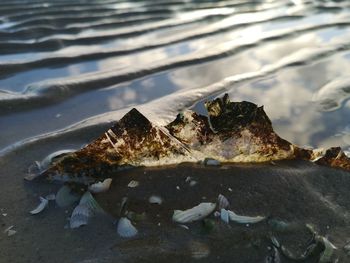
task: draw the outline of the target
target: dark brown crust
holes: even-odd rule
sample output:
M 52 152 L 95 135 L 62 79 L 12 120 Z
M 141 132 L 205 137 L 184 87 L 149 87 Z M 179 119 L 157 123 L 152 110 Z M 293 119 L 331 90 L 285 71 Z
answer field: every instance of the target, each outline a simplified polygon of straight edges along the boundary
M 262 154 L 266 154 L 266 152 L 276 153 L 280 149 L 287 151 L 291 148 L 291 143 L 279 137 L 273 130 L 272 123 L 264 111 L 263 106 L 259 107 L 255 104 L 246 101 L 240 102 L 231 102 L 229 99 L 228 94 L 225 94 L 223 98 L 218 98 L 213 101 L 206 102 L 205 104 L 208 111 L 210 122 L 214 130 L 215 130 L 224 138 L 228 138 L 236 136 L 243 130 L 249 130 L 255 138 L 259 138 L 261 145 L 265 146 L 261 153 Z
M 314 162 L 320 165 L 328 166 L 332 167 L 339 168 L 349 171 L 350 171 L 350 158 L 347 157 L 341 149 L 340 147 L 334 147 L 327 149 L 323 157 Z
M 201 145 L 205 144 L 211 141 L 214 134 L 210 127 L 209 121 L 207 117 L 200 115 L 194 112 L 191 112 L 190 116 L 192 119 L 191 121 L 193 125 L 191 129 L 195 134 L 196 138 Z M 185 118 L 184 114 L 178 114 L 174 121 L 165 126 L 171 135 L 175 137 L 183 143 L 187 145 L 191 144 L 191 140 L 187 140 L 180 135 L 181 131 L 183 130 L 185 126 L 189 124 Z
M 262 107 L 258 107 L 257 105 L 250 102 L 243 101 L 241 102 L 231 102 L 229 99 L 228 94 L 225 94 L 223 98 L 218 98 L 213 101 L 209 101 L 205 103 L 206 108 L 207 108 L 211 124 L 214 130 L 220 132 L 230 131 L 234 131 L 239 130 L 248 126 L 257 127 L 263 129 L 264 133 L 268 133 L 273 132 L 272 125 L 270 120 L 264 111 Z

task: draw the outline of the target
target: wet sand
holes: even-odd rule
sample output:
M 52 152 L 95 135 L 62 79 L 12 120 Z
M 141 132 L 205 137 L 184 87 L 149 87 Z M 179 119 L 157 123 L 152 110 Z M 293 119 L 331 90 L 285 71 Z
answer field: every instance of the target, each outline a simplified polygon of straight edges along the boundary
M 310 238 L 310 233 L 305 229 L 305 224 L 312 224 L 320 235 L 327 236 L 331 242 L 339 248 L 336 252 L 341 262 L 349 260 L 342 248 L 350 237 L 349 222 L 350 194 L 348 190 L 350 186 L 350 174 L 342 171 L 318 166 L 313 164 L 299 161 L 286 161 L 269 164 L 245 165 L 227 165 L 216 167 L 186 164 L 162 168 L 136 168 L 119 172 L 115 176 L 110 191 L 94 196 L 107 213 L 97 216 L 86 226 L 73 230 L 65 227 L 74 206 L 66 209 L 60 208 L 54 203 L 50 203 L 49 208 L 38 215 L 32 216 L 28 212 L 38 205 L 38 196 L 56 192 L 61 185 L 44 182 L 24 182 L 23 177 L 32 159 L 40 159 L 45 151 L 51 147 L 44 143 L 16 151 L 1 158 L 0 162 L 1 208 L 0 220 L 2 231 L 13 224 L 16 234 L 9 237 L 2 232 L 0 238 L 1 262 L 185 262 L 263 262 L 271 253 L 272 244 L 270 237 L 275 236 L 290 246 L 302 250 Z M 202 202 L 216 202 L 218 194 L 226 195 L 231 204 L 230 209 L 240 215 L 265 216 L 269 219 L 254 225 L 243 225 L 232 222 L 228 225 L 212 215 L 208 217 L 215 226 L 208 232 L 202 221 L 187 224 L 189 229 L 181 228 L 171 220 L 173 209 L 188 209 Z M 135 238 L 125 239 L 118 236 L 115 223 L 119 216 L 120 203 L 123 197 L 128 197 L 128 211 L 146 214 L 146 219 L 134 223 L 139 232 Z M 293 230 L 286 233 L 276 232 L 269 222 L 272 219 L 294 224 Z M 152 195 L 160 195 L 164 202 L 160 205 L 148 203 L 148 198 Z M 141 184 L 135 188 L 126 187 L 131 180 L 138 180 Z M 193 186 L 186 182 L 187 176 L 199 183 Z M 310 258 L 306 262 L 318 262 L 318 255 Z M 281 262 L 293 262 L 282 256 Z M 50 146 L 59 142 L 52 140 Z

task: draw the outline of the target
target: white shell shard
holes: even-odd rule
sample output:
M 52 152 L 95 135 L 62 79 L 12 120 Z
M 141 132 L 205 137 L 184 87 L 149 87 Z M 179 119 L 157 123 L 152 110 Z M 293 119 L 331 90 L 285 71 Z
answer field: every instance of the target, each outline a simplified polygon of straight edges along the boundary
M 215 211 L 213 215 L 215 216 L 213 217 L 220 217 L 221 214 L 219 213 L 221 212 Z
M 84 225 L 87 225 L 90 217 L 93 216 L 93 212 L 90 207 L 85 204 L 79 204 L 73 211 L 70 220 L 70 228 L 77 228 Z
M 350 243 L 348 242 L 343 248 L 347 253 L 348 254 L 350 250 Z
M 232 211 L 228 210 L 227 212 L 228 212 L 230 220 L 239 223 L 248 224 L 252 224 L 257 223 L 265 219 L 265 217 L 259 216 L 255 217 L 243 216 L 238 215 Z
M 210 214 L 215 210 L 216 204 L 214 203 L 202 203 L 190 209 L 182 211 L 183 210 L 175 210 L 172 218 L 174 222 L 181 223 L 187 223 L 203 219 L 204 218 Z
M 9 227 L 4 230 L 4 234 L 8 234 L 6 235 L 10 237 L 11 236 L 12 236 L 18 232 L 13 229 L 14 226 L 12 225 Z
M 71 189 L 67 186 L 63 185 L 59 190 L 56 195 L 56 199 L 55 200 L 58 206 L 61 207 L 66 207 L 71 205 L 79 200 L 80 196 L 77 194 L 71 191 Z
M 56 199 L 56 195 L 54 194 L 49 194 L 44 198 L 48 200 L 48 201 L 52 201 Z
M 69 153 L 71 153 L 75 151 L 74 149 L 63 149 L 65 150 L 60 150 L 52 153 L 45 157 L 40 163 L 40 168 L 41 172 L 47 169 L 52 163 L 55 159 L 59 159 L 59 157 L 63 157 L 65 155 Z
M 101 212 L 103 211 L 99 204 L 97 202 L 89 191 L 88 191 L 86 192 L 85 192 L 81 199 L 79 203 L 79 205 L 84 205 L 88 207 L 89 207 L 92 212 L 92 213 Z
M 279 242 L 276 237 L 272 236 L 271 239 L 272 244 L 277 248 L 280 248 L 281 246 Z
M 311 160 L 312 162 L 316 162 L 317 161 L 323 157 L 324 157 L 324 156 L 326 152 L 326 150 L 322 148 L 317 148 L 319 149 L 315 149 L 312 151 L 312 155 Z
M 117 229 L 118 234 L 122 237 L 126 238 L 130 238 L 136 235 L 137 235 L 138 232 L 136 228 L 134 227 L 129 219 L 125 217 L 121 217 L 118 222 Z
M 7 231 L 7 234 L 9 237 L 14 235 L 18 232 L 15 230 L 13 230 L 11 229 Z
M 225 209 L 221 209 L 220 216 L 221 220 L 228 224 L 229 222 L 229 214 L 227 210 Z
M 323 243 L 325 248 L 321 254 L 320 258 L 319 259 L 319 263 L 323 263 L 332 262 L 332 260 L 331 260 L 334 253 L 334 249 L 335 251 L 337 248 L 335 245 L 330 242 L 327 238 L 323 237 L 321 239 Z
M 89 191 L 93 193 L 100 193 L 108 191 L 112 182 L 112 180 L 111 178 L 107 178 L 102 182 L 98 182 L 93 184 L 88 187 Z
M 36 214 L 37 214 L 41 212 L 48 206 L 48 202 L 49 202 L 48 200 L 42 197 L 39 197 L 40 201 L 40 204 L 33 210 L 29 212 L 33 215 Z
M 154 204 L 160 204 L 158 205 L 162 204 L 162 200 L 163 201 L 161 197 L 160 196 L 152 195 L 149 199 L 149 203 Z
M 350 151 L 346 150 L 345 149 L 344 153 L 349 159 L 350 157 Z
M 221 194 L 219 194 L 217 202 L 218 204 L 218 208 L 219 210 L 223 209 L 227 209 L 230 205 L 230 204 L 227 198 Z
M 191 187 L 195 186 L 198 182 L 194 180 L 191 180 L 189 184 Z
M 133 188 L 137 187 L 138 185 L 139 187 L 139 183 L 140 182 L 133 180 L 129 182 L 128 187 Z
M 12 224 L 11 226 L 7 228 L 2 232 L 5 233 L 6 233 L 14 227 Z
M 128 199 L 127 197 L 123 197 L 120 205 L 119 215 L 122 215 L 125 210 L 127 205 Z
M 189 230 L 189 227 L 185 225 L 181 224 L 179 224 L 179 228 L 180 227 L 184 229 Z

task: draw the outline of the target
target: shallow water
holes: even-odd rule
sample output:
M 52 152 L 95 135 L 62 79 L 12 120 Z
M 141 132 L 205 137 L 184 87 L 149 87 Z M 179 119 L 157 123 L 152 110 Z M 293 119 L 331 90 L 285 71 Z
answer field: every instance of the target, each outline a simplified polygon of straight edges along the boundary
M 229 91 L 233 100 L 248 100 L 264 106 L 276 130 L 285 138 L 297 144 L 318 147 L 337 145 L 349 148 L 349 90 L 348 85 L 349 49 L 349 3 L 345 1 L 263 1 L 259 2 L 239 1 L 151 1 L 147 2 L 89 1 L 31 2 L 24 7 L 22 1 L 14 2 L 3 2 L 0 7 L 0 70 L 0 122 L 1 130 L 0 147 L 4 148 L 21 140 L 62 129 L 73 124 L 79 124 L 89 118 L 112 111 L 108 119 L 116 119 L 129 107 L 146 107 L 152 112 L 152 101 L 157 100 L 157 109 L 162 113 L 155 121 L 164 122 L 170 120 L 174 114 L 174 108 L 181 110 L 207 98 Z M 172 98 L 180 101 L 182 93 L 186 93 L 186 103 L 181 106 L 165 103 Z M 105 118 L 98 118 L 95 123 L 105 122 Z M 214 88 L 209 87 L 214 84 L 219 84 Z
M 237 0 L 217 1 L 169 1 L 163 0 L 137 1 L 95 0 L 25 1 L 17 0 L 0 2 L 0 156 L 1 172 L 0 209 L 6 216 L 0 216 L 3 229 L 12 224 L 20 231 L 11 239 L 1 235 L 2 247 L 18 249 L 26 244 L 24 251 L 16 256 L 14 250 L 4 252 L 8 262 L 22 262 L 21 258 L 28 258 L 27 262 L 45 262 L 50 256 L 49 250 L 54 251 L 54 243 L 44 246 L 40 241 L 32 250 L 28 240 L 34 240 L 49 229 L 50 223 L 44 215 L 32 220 L 27 214 L 39 194 L 50 186 L 30 186 L 22 182 L 22 177 L 31 163 L 58 149 L 78 148 L 92 140 L 132 107 L 136 107 L 152 121 L 163 125 L 172 120 L 179 111 L 192 107 L 204 114 L 202 101 L 228 93 L 233 101 L 247 100 L 263 106 L 280 136 L 296 144 L 317 147 L 341 146 L 350 150 L 350 92 L 349 84 L 350 60 L 350 1 L 267 0 L 263 1 L 241 1 Z M 69 235 L 69 245 L 78 242 L 73 232 L 64 232 L 61 242 L 65 242 L 64 235 Z M 52 222 L 57 232 L 65 221 L 64 216 Z M 34 256 L 43 246 L 47 250 L 41 259 Z M 81 256 L 95 245 L 78 249 Z M 77 257 L 75 262 L 95 257 Z M 57 216 L 56 212 L 49 210 L 51 219 Z M 65 246 L 59 246 L 56 257 Z M 101 248 L 104 239 L 99 237 Z M 40 234 L 32 231 L 38 227 Z

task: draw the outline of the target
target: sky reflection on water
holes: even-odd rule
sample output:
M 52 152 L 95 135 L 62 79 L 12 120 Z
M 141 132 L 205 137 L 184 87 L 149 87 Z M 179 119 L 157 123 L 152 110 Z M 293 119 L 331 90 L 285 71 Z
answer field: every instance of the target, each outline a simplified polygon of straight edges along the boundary
M 305 52 L 305 62 L 279 69 L 275 72 L 228 86 L 226 90 L 234 101 L 247 100 L 264 106 L 276 129 L 281 136 L 297 144 L 318 147 L 326 147 L 337 145 L 349 148 L 350 106 L 346 87 L 342 89 L 336 87 L 327 100 L 328 105 L 337 105 L 337 107 L 325 109 L 320 90 L 331 82 L 338 83 L 345 79 L 350 71 L 348 46 L 346 44 L 350 37 L 348 21 L 349 11 L 345 2 L 333 3 L 339 7 L 337 11 L 328 5 L 322 6 L 303 1 L 293 2 L 288 1 L 272 2 L 251 5 L 243 4 L 237 5 L 230 0 L 224 7 L 223 2 L 202 4 L 203 9 L 192 12 L 193 5 L 189 2 L 187 7 L 168 4 L 170 9 L 168 20 L 143 23 L 143 27 L 153 29 L 139 34 L 107 40 L 101 40 L 89 45 L 82 43 L 67 46 L 63 40 L 61 49 L 50 51 L 37 51 L 0 54 L 0 58 L 3 63 L 20 63 L 32 60 L 39 60 L 36 68 L 24 67 L 16 73 L 3 74 L 0 83 L 0 89 L 21 93 L 29 85 L 33 86 L 44 81 L 59 85 L 73 76 L 72 82 L 82 83 L 79 93 L 51 105 L 40 106 L 40 102 L 33 105 L 33 109 L 26 112 L 19 112 L 6 116 L 0 116 L 0 125 L 4 127 L 0 146 L 5 146 L 20 139 L 61 128 L 86 118 L 106 112 L 122 110 L 128 107 L 135 107 L 172 94 L 176 92 L 202 88 L 230 77 L 253 72 L 263 71 L 267 65 L 277 65 L 293 55 L 300 55 L 300 51 Z M 148 73 L 125 81 L 123 76 L 115 79 L 114 84 L 102 85 L 96 89 L 84 89 L 84 85 L 88 86 L 87 77 L 106 72 L 117 75 L 125 71 L 147 71 L 153 65 L 161 65 L 164 69 Z M 126 49 L 137 49 L 129 53 L 118 55 L 95 56 L 81 60 L 73 58 L 69 63 L 62 62 L 47 66 L 40 66 L 40 59 L 58 56 L 72 56 L 84 53 L 122 51 Z M 58 37 L 70 38 L 101 35 L 138 29 L 139 24 L 129 27 L 110 29 L 84 29 L 77 35 L 61 34 L 45 36 L 42 40 Z M 310 61 L 306 61 L 309 54 L 320 48 L 335 48 L 339 49 L 320 58 L 314 58 Z M 151 10 L 138 3 L 124 3 L 122 7 L 124 11 L 134 7 L 147 12 Z M 0 25 L 1 30 L 7 30 L 17 23 L 9 21 Z M 51 120 L 41 125 L 29 125 L 31 120 Z M 168 25 L 178 23 L 166 28 L 157 28 L 157 25 Z M 31 128 L 22 131 L 20 127 L 24 124 Z M 148 47 L 158 43 L 164 43 L 158 47 Z M 183 59 L 183 63 L 176 66 L 175 62 Z M 51 117 L 60 114 L 60 121 Z M 299 34 L 291 33 L 298 28 Z M 90 23 L 99 24 L 98 19 Z M 345 45 L 343 50 L 337 46 Z M 163 105 L 165 112 L 168 105 Z M 211 5 L 217 8 L 208 9 Z M 320 25 L 322 27 L 307 28 Z M 80 25 L 75 21 L 74 26 Z M 217 57 L 212 55 L 218 53 Z

